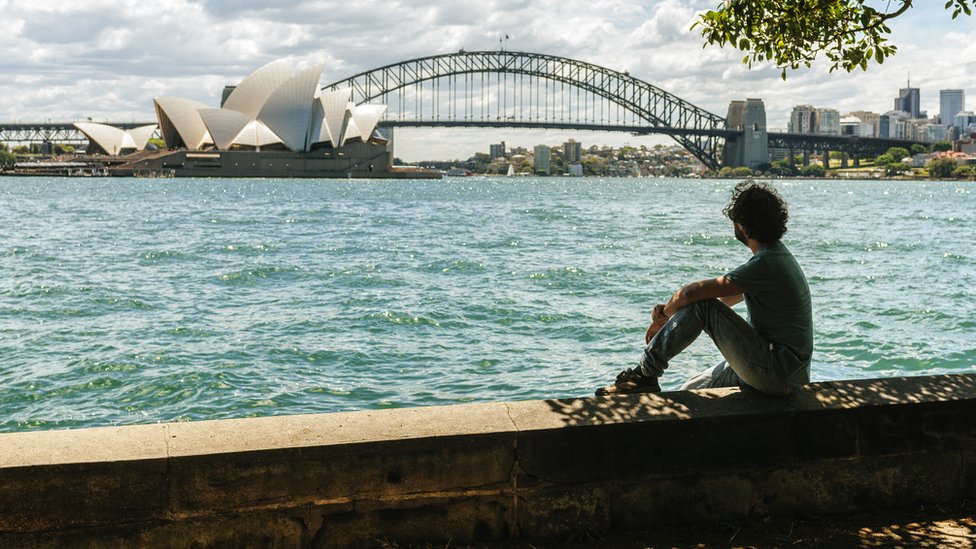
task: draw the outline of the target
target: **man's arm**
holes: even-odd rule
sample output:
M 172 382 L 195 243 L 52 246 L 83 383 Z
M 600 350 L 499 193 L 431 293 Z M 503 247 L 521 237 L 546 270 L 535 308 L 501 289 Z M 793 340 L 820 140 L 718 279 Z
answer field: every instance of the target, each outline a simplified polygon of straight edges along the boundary
M 652 312 L 652 321 L 645 333 L 645 343 L 649 343 L 653 337 L 676 311 L 685 306 L 695 302 L 713 298 L 718 298 L 730 307 L 744 300 L 743 289 L 724 276 L 713 279 L 708 279 L 690 283 L 679 289 L 665 305 L 657 305 Z
M 730 296 L 720 297 L 719 300 L 725 303 L 727 306 L 732 307 L 737 304 L 744 300 L 744 294 L 740 293 L 735 295 Z
M 718 298 L 730 306 L 742 300 L 743 289 L 725 276 L 703 280 L 690 283 L 678 290 L 664 306 L 663 313 L 669 317 L 682 308 L 692 303 L 714 298 Z

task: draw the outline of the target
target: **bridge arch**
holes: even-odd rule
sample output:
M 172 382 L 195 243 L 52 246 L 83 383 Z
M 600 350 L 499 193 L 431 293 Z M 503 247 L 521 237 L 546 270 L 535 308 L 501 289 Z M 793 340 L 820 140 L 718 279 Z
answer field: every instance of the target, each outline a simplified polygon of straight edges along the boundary
M 725 119 L 631 75 L 582 61 L 544 54 L 504 51 L 462 52 L 437 55 L 403 61 L 360 73 L 324 87 L 328 89 L 352 88 L 355 103 L 363 103 L 384 98 L 411 85 L 459 75 L 469 75 L 481 73 L 523 75 L 543 79 L 577 88 L 614 103 L 638 117 L 644 124 L 630 128 L 613 127 L 608 129 L 630 131 L 637 133 L 667 133 L 707 166 L 714 169 L 720 166 L 719 150 L 725 125 Z M 486 121 L 467 120 L 449 125 L 483 126 L 490 125 Z M 434 120 L 418 121 L 411 125 L 448 125 Z M 550 127 L 544 121 L 532 127 Z M 551 127 L 567 127 L 565 124 L 553 124 Z M 601 129 L 597 125 L 587 129 Z

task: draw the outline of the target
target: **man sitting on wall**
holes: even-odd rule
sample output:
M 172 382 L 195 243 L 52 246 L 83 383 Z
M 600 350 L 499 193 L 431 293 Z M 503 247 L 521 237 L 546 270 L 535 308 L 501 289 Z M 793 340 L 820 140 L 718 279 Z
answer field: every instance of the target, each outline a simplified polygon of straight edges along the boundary
M 805 276 L 794 257 L 780 239 L 787 229 L 788 208 L 776 190 L 767 184 L 745 181 L 736 185 L 724 213 L 732 221 L 735 237 L 752 251 L 752 258 L 722 277 L 692 282 L 679 289 L 666 304 L 655 305 L 645 337 L 646 346 L 638 367 L 620 373 L 614 384 L 597 390 L 597 396 L 661 391 L 658 379 L 667 367 L 670 360 L 689 345 L 705 330 L 726 360 L 688 380 L 681 389 L 739 386 L 747 386 L 768 394 L 786 395 L 809 383 L 813 333 L 810 291 Z M 748 322 L 730 308 L 744 299 L 750 316 Z

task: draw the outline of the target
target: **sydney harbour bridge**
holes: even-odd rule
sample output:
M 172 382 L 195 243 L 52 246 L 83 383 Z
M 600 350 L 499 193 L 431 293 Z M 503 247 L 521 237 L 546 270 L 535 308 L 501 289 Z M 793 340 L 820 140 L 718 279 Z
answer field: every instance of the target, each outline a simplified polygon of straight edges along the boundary
M 741 165 L 729 151 L 750 141 L 761 138 L 768 147 L 789 150 L 788 159 L 800 153 L 836 151 L 854 158 L 879 155 L 894 146 L 909 147 L 913 141 L 842 136 L 766 132 L 765 128 L 745 128 L 625 72 L 621 72 L 582 61 L 543 54 L 506 51 L 461 52 L 417 58 L 366 71 L 326 86 L 332 89 L 351 88 L 354 103 L 376 103 L 389 105 L 381 127 L 453 127 L 516 128 L 624 132 L 636 135 L 659 134 L 669 135 L 709 168 Z M 30 124 L 0 124 L 0 141 L 10 144 L 43 143 L 83 145 L 88 140 L 69 123 L 50 122 Z M 109 123 L 125 129 L 147 123 Z

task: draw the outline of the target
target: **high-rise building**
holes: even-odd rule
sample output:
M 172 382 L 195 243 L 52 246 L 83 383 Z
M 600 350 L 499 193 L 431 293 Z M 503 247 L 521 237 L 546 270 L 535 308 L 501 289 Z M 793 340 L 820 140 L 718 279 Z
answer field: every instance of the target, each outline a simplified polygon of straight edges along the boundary
M 495 160 L 499 158 L 504 158 L 506 155 L 506 146 L 504 140 L 499 144 L 490 144 L 490 156 L 491 160 Z
M 963 111 L 956 114 L 955 119 L 955 125 L 959 132 L 961 138 L 964 138 L 973 133 L 976 132 L 976 114 L 969 111 Z
M 581 143 L 576 142 L 573 138 L 563 144 L 563 153 L 564 159 L 567 164 L 581 162 Z
M 817 117 L 817 110 L 811 105 L 798 105 L 793 108 L 788 128 L 788 133 L 794 133 L 809 134 L 816 133 Z
M 927 135 L 927 142 L 938 142 L 947 140 L 948 135 L 947 126 L 939 124 L 930 124 L 926 127 Z
M 550 172 L 551 151 L 549 147 L 545 145 L 537 145 L 534 147 L 533 170 L 536 174 L 543 174 L 548 175 Z
M 890 111 L 880 116 L 880 126 L 879 137 L 890 139 L 906 139 L 909 132 L 907 122 L 910 118 L 910 113 L 903 111 Z
M 863 123 L 871 126 L 872 130 L 871 133 L 866 135 L 862 134 L 861 137 L 879 137 L 880 115 L 874 112 L 862 111 L 855 111 L 850 113 L 850 116 L 858 118 Z
M 894 106 L 893 110 L 898 111 L 903 111 L 908 112 L 911 118 L 919 118 L 920 114 L 920 92 L 919 88 L 912 88 L 909 80 L 906 88 L 899 89 L 899 97 L 894 100 Z
M 798 105 L 792 110 L 788 132 L 793 133 L 835 135 L 840 135 L 840 116 L 838 111 L 834 109 L 822 108 L 817 108 L 810 105 Z
M 822 108 L 824 109 L 816 109 L 817 115 L 816 133 L 824 135 L 840 135 L 840 115 L 838 111 L 834 109 Z
M 964 90 L 960 89 L 949 89 L 947 90 L 940 90 L 940 118 L 942 126 L 949 126 L 954 124 L 956 114 L 965 110 L 965 101 Z

